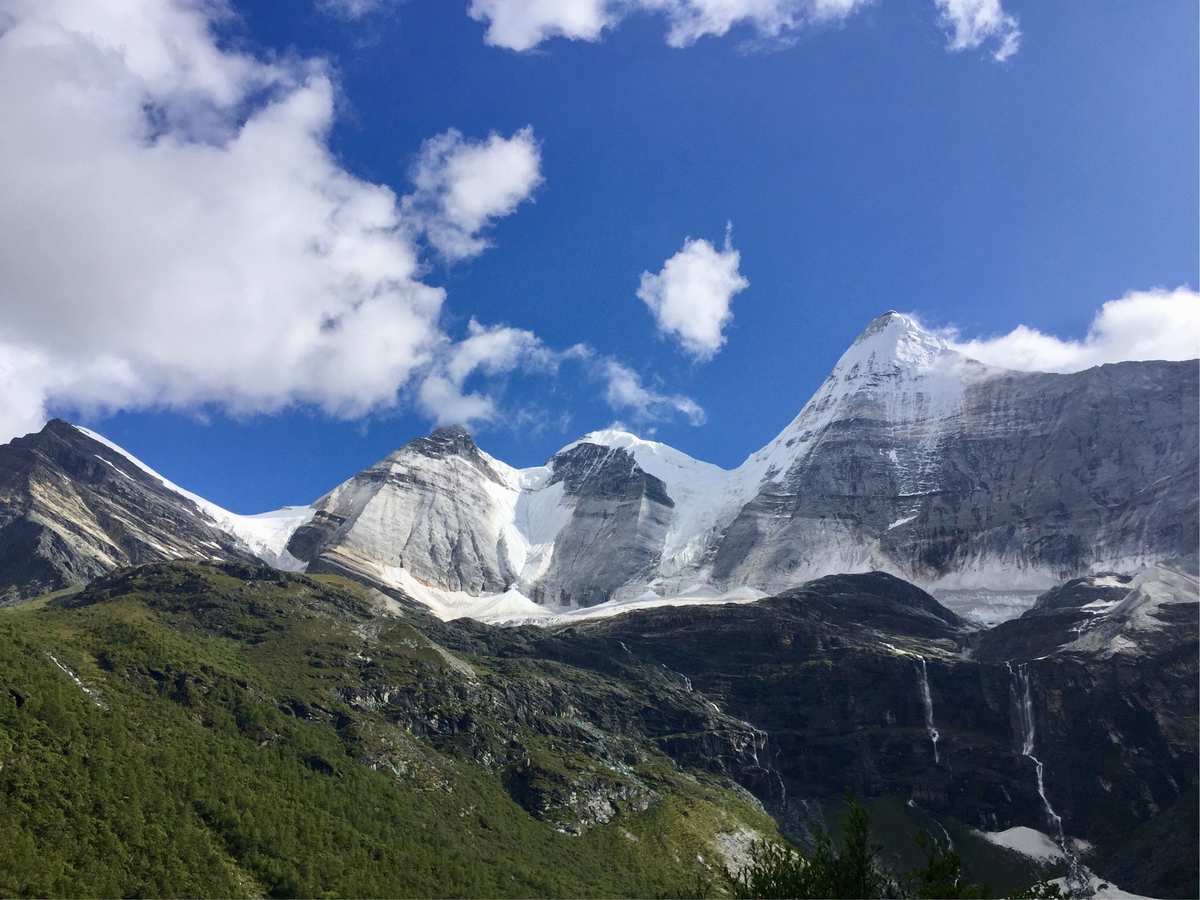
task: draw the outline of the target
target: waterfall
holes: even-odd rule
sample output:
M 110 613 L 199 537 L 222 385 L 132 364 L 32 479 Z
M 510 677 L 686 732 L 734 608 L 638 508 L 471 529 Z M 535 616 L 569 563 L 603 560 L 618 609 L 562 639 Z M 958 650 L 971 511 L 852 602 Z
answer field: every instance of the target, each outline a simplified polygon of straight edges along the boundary
M 1015 669 L 1007 660 L 1005 664 L 1012 679 L 1012 689 L 1017 715 L 1022 745 L 1022 755 L 1034 762 L 1037 790 L 1049 823 L 1053 826 L 1058 845 L 1068 866 L 1067 885 L 1070 896 L 1086 896 L 1090 894 L 1088 872 L 1079 861 L 1065 834 L 1061 817 L 1056 813 L 1046 794 L 1044 764 L 1034 755 L 1036 730 L 1031 695 L 1028 663 L 1019 664 Z
M 938 745 L 940 734 L 934 723 L 933 703 L 928 680 L 926 661 L 924 657 L 918 657 L 919 664 L 919 685 L 924 708 L 924 714 L 926 727 L 932 746 L 935 764 L 940 764 Z

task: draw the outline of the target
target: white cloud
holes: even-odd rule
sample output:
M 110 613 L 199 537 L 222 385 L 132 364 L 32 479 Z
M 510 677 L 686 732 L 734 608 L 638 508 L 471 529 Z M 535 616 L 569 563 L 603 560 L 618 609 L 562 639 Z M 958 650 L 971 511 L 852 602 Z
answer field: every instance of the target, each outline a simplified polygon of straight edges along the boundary
M 403 199 L 404 212 L 413 226 L 422 230 L 430 244 L 448 261 L 458 261 L 477 255 L 490 245 L 481 233 L 497 219 L 512 214 L 523 201 L 527 200 L 542 181 L 540 170 L 540 150 L 530 127 L 525 127 L 509 138 L 493 133 L 484 141 L 469 141 L 454 129 L 425 142 L 412 172 L 415 191 Z
M 1200 294 L 1185 286 L 1170 291 L 1161 289 L 1132 292 L 1119 299 L 1105 303 L 1094 318 L 1087 334 L 1082 340 L 1064 340 L 1022 325 L 1007 334 L 992 338 L 953 342 L 955 349 L 971 357 L 994 366 L 1027 371 L 1072 372 L 1103 364 L 1131 360 L 1188 360 L 1200 357 Z
M 1003 10 L 1000 0 L 935 0 L 942 24 L 948 31 L 948 49 L 958 51 L 978 48 L 989 42 L 995 45 L 991 55 L 998 61 L 1004 61 L 1016 53 L 1020 45 L 1021 33 L 1017 19 Z
M 702 425 L 706 419 L 705 411 L 691 398 L 681 395 L 670 395 L 658 392 L 645 386 L 636 372 L 613 358 L 602 358 L 597 361 L 597 372 L 606 383 L 605 398 L 610 408 L 617 412 L 629 412 L 639 421 L 654 421 L 678 414 L 685 416 L 691 425 Z
M 227 13 L 222 3 L 187 0 L 11 0 L 0 18 L 0 233 L 0 440 L 41 427 L 51 405 L 91 415 L 136 408 L 214 409 L 240 415 L 311 404 L 334 416 L 357 417 L 407 401 L 415 387 L 418 408 L 434 411 L 439 378 L 448 381 L 442 399 L 451 404 L 472 372 L 491 375 L 514 366 L 511 347 L 536 338 L 474 325 L 465 341 L 455 345 L 439 325 L 445 291 L 423 282 L 415 236 L 424 228 L 434 246 L 457 256 L 482 249 L 481 229 L 516 206 L 539 180 L 537 147 L 529 130 L 473 143 L 452 132 L 435 139 L 420 158 L 411 222 L 391 189 L 359 179 L 342 167 L 328 147 L 336 91 L 326 68 L 317 60 L 268 61 L 218 47 L 211 29 Z M 489 399 L 474 393 L 475 416 L 485 414 Z
M 679 48 L 690 46 L 705 37 L 722 37 L 739 26 L 752 30 L 758 37 L 770 40 L 787 39 L 808 25 L 842 22 L 875 0 L 472 0 L 468 10 L 470 17 L 487 25 L 484 37 L 487 44 L 526 52 L 555 37 L 593 42 L 601 40 L 604 32 L 635 12 L 659 14 L 666 20 L 668 45 Z M 1018 52 L 1021 36 L 1018 20 L 1003 10 L 1001 0 L 935 0 L 940 24 L 948 31 L 948 49 L 959 51 L 993 44 L 992 57 L 1001 62 Z
M 750 282 L 739 272 L 740 253 L 731 246 L 731 236 L 728 227 L 724 247 L 719 250 L 706 240 L 686 238 L 682 249 L 667 260 L 658 274 L 643 272 L 637 294 L 651 311 L 661 331 L 678 339 L 684 350 L 699 360 L 711 359 L 725 343 L 724 330 L 732 319 L 731 304 L 733 297 L 748 287 Z
M 470 391 L 465 384 L 476 374 L 493 378 L 517 372 L 556 373 L 564 363 L 579 363 L 588 378 L 603 384 L 603 399 L 611 410 L 629 415 L 638 422 L 649 423 L 683 415 L 692 425 L 702 425 L 707 417 L 698 403 L 684 395 L 663 393 L 646 386 L 637 372 L 612 356 L 599 353 L 585 344 L 577 344 L 559 352 L 549 348 L 533 332 L 506 326 L 483 326 L 473 320 L 468 324 L 468 336 L 451 347 L 428 372 L 418 388 L 418 404 L 423 412 L 440 424 L 478 425 L 506 421 L 544 427 L 549 411 L 543 409 L 498 407 L 494 397 Z
M 871 0 L 640 0 L 639 5 L 646 9 L 662 11 L 668 19 L 667 44 L 673 47 L 687 47 L 704 37 L 721 37 L 737 26 L 749 26 L 761 37 L 772 39 L 780 38 L 809 24 L 842 20 Z
M 472 18 L 487 23 L 485 41 L 489 44 L 519 51 L 530 50 L 549 38 L 562 37 L 574 40 L 598 41 L 605 29 L 616 24 L 627 15 L 640 11 L 662 14 L 667 22 L 667 43 L 674 47 L 686 47 L 707 36 L 721 37 L 737 26 L 747 26 L 764 38 L 780 38 L 809 24 L 842 20 L 872 0 L 472 0 L 468 11 Z
M 418 255 L 403 230 L 396 198 L 388 188 L 358 179 L 339 166 L 325 143 L 334 115 L 334 87 L 322 66 L 312 61 L 269 63 L 218 48 L 210 31 L 216 5 L 185 2 L 29 0 L 10 4 L 0 37 L 0 115 L 6 135 L 0 146 L 0 309 L 0 360 L 7 388 L 2 437 L 39 426 L 49 403 L 96 411 L 151 406 L 190 408 L 210 403 L 235 413 L 275 410 L 296 402 L 314 404 L 332 414 L 354 416 L 394 403 L 398 391 L 444 341 L 438 323 L 444 292 L 417 280 Z
M 609 0 L 472 0 L 467 12 L 474 20 L 488 23 L 484 41 L 491 45 L 521 51 L 530 50 L 551 37 L 563 37 L 574 40 L 596 41 L 604 29 L 618 18 L 617 5 Z

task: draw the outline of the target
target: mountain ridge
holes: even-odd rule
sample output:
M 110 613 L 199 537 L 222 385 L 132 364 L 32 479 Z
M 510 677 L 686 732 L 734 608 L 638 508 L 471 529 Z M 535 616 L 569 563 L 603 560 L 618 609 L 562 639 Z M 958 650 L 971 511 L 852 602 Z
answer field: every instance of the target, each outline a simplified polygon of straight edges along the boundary
M 1197 364 L 1133 361 L 1062 375 L 998 370 L 965 357 L 909 316 L 891 310 L 871 321 L 840 358 L 816 393 L 778 436 L 733 469 L 724 469 L 663 444 L 614 428 L 591 432 L 565 445 L 543 465 L 517 469 L 484 452 L 463 426 L 447 426 L 412 440 L 309 504 L 253 516 L 235 515 L 173 484 L 104 437 L 81 427 L 75 433 L 126 459 L 201 525 L 222 530 L 232 548 L 284 569 L 340 572 L 400 593 L 424 592 L 449 615 L 474 613 L 479 605 L 529 616 L 605 605 L 775 593 L 824 574 L 882 569 L 927 587 L 1041 588 L 1100 569 L 1131 573 L 1148 564 L 1194 552 L 1200 519 L 1197 509 Z M 11 500 L 0 517 L 0 547 L 16 521 L 40 515 Z M 64 571 L 64 585 L 82 577 Z

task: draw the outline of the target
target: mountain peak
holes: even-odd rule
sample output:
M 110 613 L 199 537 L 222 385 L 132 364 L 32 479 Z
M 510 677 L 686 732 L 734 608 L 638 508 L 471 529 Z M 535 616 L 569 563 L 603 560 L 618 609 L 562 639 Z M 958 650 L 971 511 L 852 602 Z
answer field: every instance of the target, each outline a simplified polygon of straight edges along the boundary
M 602 446 L 628 449 L 643 444 L 652 444 L 656 442 L 646 441 L 633 433 L 617 427 L 610 427 L 589 432 L 577 440 L 572 442 L 562 449 L 566 450 L 579 443 L 590 443 Z
M 413 449 L 425 455 L 439 457 L 454 455 L 473 457 L 478 455 L 479 450 L 470 432 L 460 423 L 436 427 L 429 435 L 409 441 L 402 450 Z
M 460 440 L 465 439 L 474 441 L 470 432 L 463 424 L 450 424 L 437 427 L 429 434 L 429 439 L 438 440 Z
M 856 367 L 870 371 L 881 371 L 898 368 L 920 368 L 951 352 L 946 340 L 923 327 L 913 316 L 889 310 L 871 321 L 838 362 L 837 369 L 843 371 Z

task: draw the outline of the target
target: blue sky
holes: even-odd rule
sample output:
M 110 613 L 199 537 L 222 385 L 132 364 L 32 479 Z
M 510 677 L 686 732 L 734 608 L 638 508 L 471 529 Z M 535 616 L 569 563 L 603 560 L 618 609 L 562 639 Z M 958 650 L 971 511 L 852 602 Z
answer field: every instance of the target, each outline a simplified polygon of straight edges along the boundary
M 682 48 L 667 46 L 662 15 L 633 14 L 593 41 L 549 40 L 527 53 L 489 45 L 460 0 L 384 2 L 354 19 L 300 3 L 246 2 L 217 26 L 221 45 L 260 58 L 326 60 L 338 91 L 329 145 L 338 163 L 356 178 L 406 194 L 422 142 L 453 128 L 471 142 L 531 127 L 539 151 L 541 182 L 525 201 L 486 230 L 490 248 L 453 264 L 424 249 L 420 281 L 446 290 L 438 325 L 451 342 L 465 337 L 470 319 L 528 330 L 556 354 L 579 342 L 633 370 L 654 392 L 688 396 L 705 409 L 704 425 L 677 414 L 638 419 L 605 404 L 603 378 L 576 362 L 468 376 L 467 386 L 495 398 L 495 419 L 475 424 L 481 445 L 512 464 L 533 465 L 579 434 L 620 419 L 700 458 L 733 467 L 792 419 L 863 325 L 886 308 L 914 311 L 933 326 L 955 326 L 964 338 L 995 336 L 1024 325 L 1064 340 L 1083 339 L 1103 303 L 1138 291 L 1198 284 L 1197 8 L 1193 2 L 1004 2 L 1022 32 L 1020 51 L 997 63 L 985 47 L 952 52 L 932 4 L 878 0 L 836 24 L 809 25 L 772 42 L 745 25 Z M 145 400 L 112 412 L 94 398 L 52 396 L 47 410 L 94 426 L 173 479 L 239 513 L 306 501 L 430 427 L 432 420 L 401 391 L 397 407 L 341 419 L 302 402 L 274 412 L 227 411 L 209 396 L 164 412 Z M 658 272 L 689 236 L 721 245 L 728 222 L 747 288 L 734 296 L 722 346 L 708 359 L 697 359 L 661 330 L 637 293 L 642 272 Z

